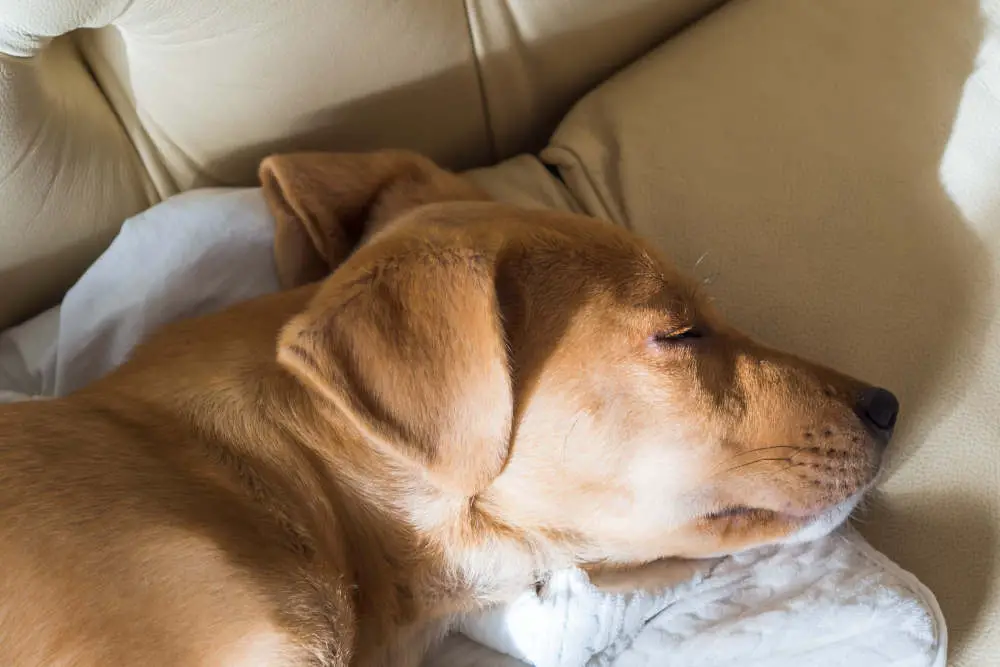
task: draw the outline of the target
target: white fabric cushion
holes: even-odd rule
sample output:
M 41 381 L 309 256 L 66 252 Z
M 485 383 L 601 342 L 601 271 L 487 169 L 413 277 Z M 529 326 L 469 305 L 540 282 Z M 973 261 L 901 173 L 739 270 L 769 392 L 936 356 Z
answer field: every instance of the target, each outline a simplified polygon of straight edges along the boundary
M 541 601 L 532 592 L 510 606 L 466 618 L 460 628 L 480 644 L 454 638 L 428 659 L 429 666 L 516 665 L 503 652 L 542 667 L 693 665 L 790 667 L 805 664 L 876 666 L 936 667 L 944 655 L 945 631 L 933 598 L 916 580 L 877 554 L 850 530 L 810 544 L 754 551 L 708 566 L 689 581 L 657 594 L 609 595 L 595 591 L 580 571 L 558 572 Z M 136 343 L 166 321 L 211 311 L 278 288 L 271 252 L 272 224 L 258 189 L 194 191 L 171 199 L 128 221 L 109 249 L 68 293 L 62 307 L 0 336 L 0 389 L 21 393 L 0 395 L 0 400 L 69 393 L 122 363 Z M 534 159 L 522 158 L 471 176 L 499 198 L 533 206 L 571 207 L 563 191 Z
M 1000 29 L 1000 2 L 965 0 L 825 0 L 821 2 L 749 0 L 728 4 L 594 92 L 577 106 L 555 135 L 545 157 L 561 169 L 573 193 L 591 210 L 647 235 L 684 268 L 695 269 L 730 320 L 765 340 L 895 390 L 903 403 L 892 468 L 862 530 L 875 545 L 922 579 L 937 594 L 951 630 L 954 666 L 996 665 L 1000 655 L 1000 445 Z
M 595 590 L 581 571 L 558 572 L 544 601 L 529 593 L 513 604 L 466 620 L 461 629 L 467 636 L 537 667 L 688 667 L 696 664 L 717 667 L 799 667 L 806 665 L 865 667 L 944 667 L 946 654 L 945 625 L 932 595 L 917 580 L 869 546 L 853 529 L 846 527 L 839 532 L 809 544 L 758 549 L 728 558 L 681 584 L 655 594 L 609 595 Z

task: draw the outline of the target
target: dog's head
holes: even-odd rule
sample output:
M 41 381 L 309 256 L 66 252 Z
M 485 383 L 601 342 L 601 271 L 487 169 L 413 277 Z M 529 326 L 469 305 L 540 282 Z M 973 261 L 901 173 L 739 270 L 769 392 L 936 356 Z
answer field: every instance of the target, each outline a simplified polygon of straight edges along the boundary
M 548 211 L 527 211 L 493 203 L 464 180 L 411 153 L 387 152 L 367 155 L 303 154 L 268 158 L 260 169 L 265 192 L 278 223 L 278 265 L 286 284 L 325 277 L 309 308 L 287 325 L 279 341 L 279 359 L 318 399 L 336 407 L 366 439 L 446 496 L 455 498 L 455 520 L 489 520 L 527 538 L 559 541 L 588 561 L 638 563 L 668 556 L 701 557 L 822 535 L 843 521 L 875 478 L 899 408 L 892 393 L 763 346 L 724 324 L 695 286 L 639 238 L 622 229 L 587 217 Z

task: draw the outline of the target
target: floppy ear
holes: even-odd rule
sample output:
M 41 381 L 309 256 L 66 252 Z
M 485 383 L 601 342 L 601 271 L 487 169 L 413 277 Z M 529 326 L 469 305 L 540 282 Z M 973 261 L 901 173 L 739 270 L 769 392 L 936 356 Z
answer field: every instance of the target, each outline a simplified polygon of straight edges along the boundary
M 488 199 L 486 195 L 464 179 L 437 166 L 429 159 L 407 151 L 380 151 L 369 153 L 330 153 L 318 152 L 275 155 L 265 158 L 260 165 L 259 176 L 266 201 L 275 220 L 275 257 L 280 284 L 286 289 L 321 279 L 346 258 L 366 235 L 405 211 L 432 202 Z
M 427 241 L 427 234 L 418 238 L 386 239 L 380 253 L 359 252 L 325 283 L 308 309 L 285 326 L 279 341 L 279 361 L 314 391 L 336 405 L 368 439 L 421 468 L 437 488 L 469 498 L 480 492 L 499 474 L 507 458 L 513 417 L 512 382 L 491 254 Z M 370 253 L 388 259 L 381 262 L 369 260 Z M 427 230 L 431 237 L 440 230 Z

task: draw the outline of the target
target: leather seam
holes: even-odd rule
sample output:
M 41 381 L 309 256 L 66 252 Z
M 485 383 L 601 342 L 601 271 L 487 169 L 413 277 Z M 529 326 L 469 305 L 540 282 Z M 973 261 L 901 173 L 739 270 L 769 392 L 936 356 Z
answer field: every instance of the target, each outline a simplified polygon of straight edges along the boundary
M 473 15 L 474 11 L 470 5 L 469 0 L 462 0 L 465 15 L 467 32 L 473 57 L 473 64 L 478 87 L 485 132 L 491 157 L 491 161 L 495 163 L 499 160 L 499 155 L 496 138 L 493 126 L 488 95 L 481 60 L 481 46 L 477 40 L 473 24 Z
M 632 226 L 626 216 L 618 216 L 621 220 L 616 220 L 609 206 L 601 189 L 597 187 L 596 181 L 577 152 L 568 146 L 556 144 L 550 144 L 545 150 L 550 156 L 549 160 L 542 156 L 543 164 L 553 164 L 556 168 L 561 170 L 565 167 L 577 170 L 582 176 L 597 203 L 603 209 L 598 212 L 587 210 L 588 215 L 595 215 L 632 231 Z M 570 184 L 566 182 L 566 189 L 571 192 L 584 209 L 588 208 L 585 203 L 573 190 Z M 555 161 L 549 161 L 553 155 L 558 159 L 560 152 L 568 160 L 569 164 L 561 164 Z
M 135 136 L 129 131 L 121 112 L 115 105 L 112 99 L 112 93 L 106 88 L 105 83 L 98 75 L 93 64 L 78 41 L 79 32 L 74 30 L 71 34 L 73 48 L 95 87 L 99 92 L 109 111 L 114 116 L 118 128 L 132 150 L 132 158 L 138 171 L 142 173 L 142 180 L 148 205 L 151 206 L 167 198 L 178 191 L 176 184 L 171 176 L 171 184 L 174 188 L 174 192 L 165 191 L 157 182 L 144 156 Z M 140 128 L 147 141 L 152 143 L 144 123 L 139 121 Z M 117 30 L 117 26 L 112 23 L 103 28 Z

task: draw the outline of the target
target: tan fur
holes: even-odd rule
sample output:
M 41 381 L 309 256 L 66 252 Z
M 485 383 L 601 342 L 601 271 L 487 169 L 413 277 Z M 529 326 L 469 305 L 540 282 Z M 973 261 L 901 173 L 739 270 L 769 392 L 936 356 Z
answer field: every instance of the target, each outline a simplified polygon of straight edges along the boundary
M 708 557 L 791 537 L 819 513 L 866 489 L 878 470 L 881 447 L 851 409 L 862 383 L 754 343 L 723 324 L 692 285 L 629 232 L 584 217 L 498 205 L 460 178 L 411 153 L 387 152 L 368 155 L 300 154 L 268 158 L 260 174 L 277 225 L 276 260 L 287 291 L 163 329 L 110 376 L 65 399 L 0 407 L 0 665 L 291 665 L 414 666 L 454 615 L 512 599 L 556 569 L 576 564 L 614 575 L 614 587 L 642 584 L 620 573 L 659 559 Z M 704 330 L 705 338 L 687 342 L 655 339 L 694 325 Z M 649 573 L 662 582 L 679 571 L 662 559 Z M 734 505 L 755 508 L 735 516 L 712 515 Z

